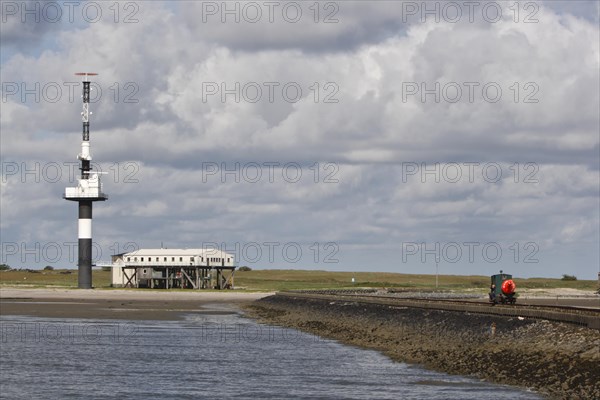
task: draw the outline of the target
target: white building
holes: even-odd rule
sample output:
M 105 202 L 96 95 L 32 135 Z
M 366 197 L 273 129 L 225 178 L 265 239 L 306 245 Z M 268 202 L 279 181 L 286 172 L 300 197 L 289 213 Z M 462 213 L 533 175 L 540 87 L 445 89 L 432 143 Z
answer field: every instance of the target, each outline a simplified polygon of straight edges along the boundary
M 112 287 L 129 287 L 172 288 L 191 288 L 195 289 L 214 288 L 220 289 L 225 288 L 233 288 L 233 278 L 235 270 L 234 261 L 234 256 L 218 249 L 142 249 L 127 253 L 112 255 Z M 225 277 L 224 271 L 231 271 L 229 277 Z

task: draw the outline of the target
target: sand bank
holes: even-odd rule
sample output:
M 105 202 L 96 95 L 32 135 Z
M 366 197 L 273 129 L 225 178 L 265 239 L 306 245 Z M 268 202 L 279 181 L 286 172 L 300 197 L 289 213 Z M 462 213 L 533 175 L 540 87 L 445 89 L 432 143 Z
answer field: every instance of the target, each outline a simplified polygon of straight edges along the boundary
M 170 320 L 181 319 L 184 313 L 211 313 L 227 311 L 215 311 L 209 306 L 216 303 L 231 305 L 233 311 L 236 305 L 253 301 L 272 294 L 273 293 L 251 293 L 228 291 L 183 291 L 123 290 L 91 290 L 40 288 L 23 289 L 19 288 L 0 288 L 0 315 L 24 315 L 55 318 L 125 319 L 130 320 Z

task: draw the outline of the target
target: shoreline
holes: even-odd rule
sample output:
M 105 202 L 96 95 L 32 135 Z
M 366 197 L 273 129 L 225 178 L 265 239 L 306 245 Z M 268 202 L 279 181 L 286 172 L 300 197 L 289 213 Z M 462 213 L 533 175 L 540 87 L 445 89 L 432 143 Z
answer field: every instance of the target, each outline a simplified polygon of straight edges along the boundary
M 595 368 L 600 362 L 600 332 L 564 324 L 541 321 L 389 306 L 360 304 L 345 300 L 332 301 L 274 296 L 272 292 L 198 291 L 156 291 L 115 289 L 107 290 L 97 289 L 87 290 L 60 288 L 5 288 L 0 288 L 0 316 L 30 316 L 67 319 L 138 320 L 181 320 L 185 314 L 229 314 L 243 312 L 245 317 L 254 319 L 261 323 L 297 329 L 354 346 L 376 350 L 396 361 L 420 365 L 428 369 L 484 379 L 490 382 L 531 389 L 548 398 L 568 398 L 577 399 L 600 398 L 600 389 L 596 384 L 600 379 L 600 371 Z
M 23 289 L 13 288 L 0 288 L 0 316 L 15 316 L 20 315 L 52 318 L 105 319 L 128 320 L 179 320 L 183 318 L 183 314 L 198 313 L 209 314 L 235 312 L 225 310 L 217 311 L 210 307 L 211 304 L 225 304 L 235 306 L 252 302 L 273 293 L 250 293 L 219 291 L 202 292 L 196 291 L 185 291 L 177 292 L 111 289 L 112 290 L 96 290 L 34 288 Z
M 298 329 L 347 344 L 379 351 L 396 361 L 421 365 L 428 369 L 480 378 L 494 383 L 511 385 L 535 391 L 548 398 L 590 399 L 600 397 L 600 371 L 597 367 L 600 362 L 600 332 L 570 325 L 545 321 L 417 309 L 369 304 L 360 304 L 342 300 L 333 301 L 272 296 L 242 306 L 248 316 L 264 323 Z

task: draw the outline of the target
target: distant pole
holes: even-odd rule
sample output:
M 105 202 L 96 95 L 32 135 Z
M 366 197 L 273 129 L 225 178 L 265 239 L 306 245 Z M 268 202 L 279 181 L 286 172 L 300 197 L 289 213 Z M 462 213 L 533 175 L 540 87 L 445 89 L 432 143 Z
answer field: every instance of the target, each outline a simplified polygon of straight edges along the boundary
M 436 260 L 436 290 L 438 287 L 438 270 L 439 270 L 438 266 L 438 262 Z

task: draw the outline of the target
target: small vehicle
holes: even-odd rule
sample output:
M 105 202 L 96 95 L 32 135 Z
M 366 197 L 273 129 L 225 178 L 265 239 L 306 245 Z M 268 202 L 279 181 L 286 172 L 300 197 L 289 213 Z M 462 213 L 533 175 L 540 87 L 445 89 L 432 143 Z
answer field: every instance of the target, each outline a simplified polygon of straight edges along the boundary
M 500 274 L 492 275 L 491 277 L 491 281 L 489 297 L 490 302 L 494 305 L 499 303 L 502 304 L 516 304 L 516 285 L 510 274 L 506 274 L 500 271 Z

